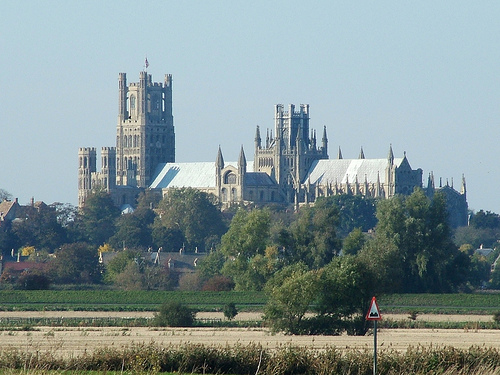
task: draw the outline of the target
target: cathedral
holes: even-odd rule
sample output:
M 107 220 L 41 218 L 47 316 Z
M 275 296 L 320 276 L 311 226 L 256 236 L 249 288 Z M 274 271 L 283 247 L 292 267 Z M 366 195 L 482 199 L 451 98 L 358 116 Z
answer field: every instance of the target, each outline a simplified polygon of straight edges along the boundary
M 95 148 L 79 148 L 78 205 L 83 206 L 86 195 L 95 188 L 102 188 L 109 192 L 118 206 L 133 207 L 140 192 L 148 188 L 166 194 L 169 188 L 192 187 L 215 195 L 223 208 L 238 204 L 290 204 L 297 208 L 302 204 L 313 203 L 318 197 L 345 194 L 359 195 L 376 198 L 389 198 L 397 194 L 410 195 L 416 187 L 422 188 L 422 169 L 413 169 L 405 155 L 401 158 L 396 158 L 390 145 L 387 157 L 378 159 L 366 159 L 362 148 L 357 159 L 343 159 L 340 147 L 335 160 L 328 157 L 328 141 L 326 127 L 322 129 L 320 141 L 316 131 L 309 126 L 310 112 L 309 105 L 289 105 L 287 109 L 279 103 L 274 109 L 274 128 L 266 130 L 265 139 L 257 125 L 254 142 L 254 161 L 248 161 L 242 146 L 237 162 L 225 162 L 220 147 L 213 162 L 175 163 L 175 135 L 172 110 L 172 75 L 166 75 L 163 83 L 153 82 L 151 75 L 144 71 L 140 75 L 138 83 L 127 83 L 125 72 L 119 74 L 119 100 L 116 147 L 104 147 L 101 151 L 101 171 L 96 170 L 97 154 Z M 430 197 L 439 189 L 446 194 L 452 226 L 467 225 L 467 209 L 465 179 L 463 178 L 460 192 L 454 189 L 453 184 L 436 187 L 431 173 L 425 191 Z

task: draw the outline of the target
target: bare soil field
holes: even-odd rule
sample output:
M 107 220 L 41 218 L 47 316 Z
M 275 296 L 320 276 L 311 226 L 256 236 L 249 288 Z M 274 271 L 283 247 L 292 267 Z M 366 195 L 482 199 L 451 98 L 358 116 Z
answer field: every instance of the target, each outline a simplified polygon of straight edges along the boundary
M 98 348 L 108 347 L 117 349 L 135 344 L 152 343 L 163 345 L 201 344 L 218 346 L 260 344 L 264 347 L 273 348 L 289 345 L 320 349 L 330 346 L 341 348 L 372 349 L 373 345 L 373 336 L 294 336 L 279 334 L 271 334 L 268 329 L 256 328 L 120 328 L 115 327 L 95 328 L 69 328 L 42 327 L 38 331 L 0 331 L 0 340 L 3 350 L 14 348 L 29 351 L 50 351 L 64 355 L 78 355 L 86 351 L 92 351 Z M 473 345 L 500 348 L 500 331 L 496 330 L 408 329 L 380 329 L 377 338 L 379 348 L 403 351 L 410 346 L 453 346 L 459 348 L 468 348 Z M 48 312 L 0 312 L 0 319 L 5 317 L 153 317 L 153 313 L 149 312 Z M 447 320 L 477 322 L 492 319 L 492 316 L 468 315 L 422 315 L 416 319 L 443 321 Z M 259 313 L 241 313 L 235 318 L 241 320 L 255 320 L 261 318 Z M 197 318 L 223 319 L 222 313 L 199 313 Z M 407 319 L 406 314 L 394 315 L 386 314 L 383 319 Z

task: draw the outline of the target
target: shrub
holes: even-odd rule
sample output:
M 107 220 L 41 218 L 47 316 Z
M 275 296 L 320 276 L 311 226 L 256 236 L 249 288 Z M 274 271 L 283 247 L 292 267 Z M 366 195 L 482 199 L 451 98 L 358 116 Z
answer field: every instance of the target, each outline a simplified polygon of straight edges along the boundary
M 154 324 L 157 326 L 182 327 L 189 327 L 193 325 L 194 321 L 194 311 L 178 302 L 168 302 L 161 305 L 159 312 L 155 315 Z
M 416 310 L 411 310 L 407 313 L 409 314 L 408 319 L 413 320 L 415 321 L 417 318 L 419 312 Z
M 23 272 L 18 279 L 17 283 L 20 289 L 29 290 L 44 290 L 49 289 L 51 281 L 46 275 L 34 273 Z
M 493 316 L 493 320 L 497 323 L 500 323 L 500 311 L 495 311 L 497 312 L 494 312 Z
M 203 291 L 230 291 L 234 289 L 235 284 L 231 278 L 223 276 L 218 275 L 213 277 L 206 281 L 202 288 Z

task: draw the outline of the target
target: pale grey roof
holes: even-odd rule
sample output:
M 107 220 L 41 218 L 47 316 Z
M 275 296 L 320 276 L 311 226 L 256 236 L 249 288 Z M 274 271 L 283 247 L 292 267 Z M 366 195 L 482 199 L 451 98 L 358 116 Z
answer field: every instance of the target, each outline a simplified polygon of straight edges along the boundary
M 159 164 L 155 172 L 155 176 L 149 188 L 169 188 L 173 187 L 178 188 L 182 187 L 203 188 L 215 188 L 216 169 L 215 162 L 194 162 L 190 163 L 165 163 Z M 247 171 L 253 171 L 253 162 L 247 162 Z M 225 162 L 224 166 L 237 166 L 237 162 Z
M 158 165 L 153 181 L 150 186 L 151 188 L 184 187 L 202 188 L 215 187 L 215 162 L 194 162 L 192 163 L 166 163 Z
M 388 159 L 334 159 L 332 160 L 326 159 L 324 160 L 318 160 L 313 163 L 304 181 L 310 180 L 311 184 L 341 183 L 345 184 L 348 180 L 349 184 L 355 182 L 357 176 L 358 182 L 363 184 L 366 175 L 367 183 L 376 183 L 379 176 L 381 184 L 385 183 L 385 173 L 388 163 Z M 394 158 L 394 165 L 399 166 L 404 158 Z

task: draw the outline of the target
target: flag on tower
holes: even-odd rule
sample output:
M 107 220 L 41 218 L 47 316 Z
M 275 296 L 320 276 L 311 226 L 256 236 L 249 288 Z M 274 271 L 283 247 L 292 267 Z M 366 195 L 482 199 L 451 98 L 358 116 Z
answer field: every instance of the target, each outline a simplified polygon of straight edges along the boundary
M 149 63 L 147 58 L 146 56 L 145 63 L 145 67 L 148 68 L 149 67 Z

